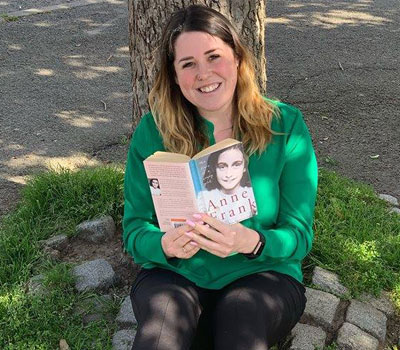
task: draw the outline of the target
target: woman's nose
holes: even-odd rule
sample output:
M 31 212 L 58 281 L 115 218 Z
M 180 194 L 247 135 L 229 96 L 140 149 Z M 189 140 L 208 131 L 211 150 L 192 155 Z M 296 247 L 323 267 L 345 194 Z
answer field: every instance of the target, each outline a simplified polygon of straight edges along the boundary
M 210 74 L 210 70 L 208 65 L 206 64 L 199 64 L 198 67 L 197 75 L 197 79 L 200 81 L 206 80 L 209 76 Z

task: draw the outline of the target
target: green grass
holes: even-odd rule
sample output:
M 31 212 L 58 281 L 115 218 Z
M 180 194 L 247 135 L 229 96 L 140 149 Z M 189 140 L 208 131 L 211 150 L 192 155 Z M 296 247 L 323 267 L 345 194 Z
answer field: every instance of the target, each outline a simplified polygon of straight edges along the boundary
M 82 317 L 72 311 L 86 298 L 85 294 L 77 294 L 72 290 L 73 282 L 70 271 L 71 267 L 63 264 L 52 264 L 40 250 L 38 241 L 62 233 L 71 236 L 75 234 L 75 226 L 82 221 L 104 214 L 110 214 L 118 224 L 121 220 L 123 207 L 123 170 L 115 168 L 107 167 L 72 172 L 65 170 L 53 171 L 36 176 L 28 183 L 23 192 L 22 200 L 17 209 L 2 221 L 0 230 L 0 350 L 57 349 L 60 339 L 66 339 L 72 349 L 110 349 L 114 328 L 103 320 L 89 325 L 82 330 Z M 44 273 L 46 277 L 44 283 L 52 292 L 46 296 L 33 296 L 26 294 L 27 282 L 30 277 L 39 273 Z
M 72 349 L 110 349 L 115 326 L 103 320 L 82 327 L 81 315 L 73 311 L 79 306 L 83 306 L 90 295 L 76 293 L 73 289 L 74 282 L 70 274 L 71 265 L 52 263 L 41 251 L 37 241 L 62 233 L 72 236 L 75 232 L 75 226 L 82 221 L 104 214 L 109 214 L 119 223 L 122 215 L 123 199 L 123 174 L 121 169 L 108 167 L 88 169 L 74 172 L 62 170 L 45 173 L 34 177 L 25 188 L 18 208 L 0 223 L 0 350 L 56 349 L 60 339 L 66 339 Z M 354 296 L 362 292 L 377 293 L 383 289 L 391 292 L 400 310 L 400 216 L 395 214 L 388 215 L 387 204 L 377 198 L 371 188 L 342 178 L 332 172 L 321 171 L 314 226 L 315 238 L 312 252 L 303 264 L 308 276 L 316 264 L 337 273 Z M 27 280 L 39 273 L 45 274 L 44 283 L 50 291 L 49 295 L 33 296 L 26 293 Z M 118 299 L 110 306 L 112 314 L 117 314 L 119 303 Z
M 382 290 L 389 290 L 394 292 L 394 298 L 399 302 L 400 282 L 400 216 L 396 214 L 388 214 L 388 205 L 383 201 L 379 199 L 370 187 L 356 183 L 338 176 L 334 173 L 326 171 L 321 171 L 320 181 L 315 216 L 315 238 L 312 252 L 304 264 L 309 268 L 318 265 L 334 272 L 340 276 L 341 280 L 350 290 L 353 296 L 365 292 L 377 294 Z
M 10 16 L 6 14 L 0 14 L 0 18 L 1 17 L 7 22 L 9 22 L 18 21 L 19 17 L 15 16 Z
M 63 233 L 72 236 L 75 232 L 76 225 L 85 220 L 106 214 L 111 215 L 117 223 L 121 221 L 123 204 L 123 171 L 116 168 L 107 167 L 105 168 L 87 169 L 76 172 L 64 170 L 47 172 L 33 178 L 24 189 L 22 201 L 16 211 L 4 219 L 0 227 L 0 281 L 4 284 L 12 284 L 27 280 L 37 265 L 42 255 L 38 247 L 38 241 L 54 235 Z

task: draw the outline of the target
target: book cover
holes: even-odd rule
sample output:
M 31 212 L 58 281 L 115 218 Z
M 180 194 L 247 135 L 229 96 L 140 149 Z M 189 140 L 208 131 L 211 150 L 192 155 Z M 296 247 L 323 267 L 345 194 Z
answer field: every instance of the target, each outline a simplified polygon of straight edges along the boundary
M 144 160 L 144 165 L 149 182 L 149 187 L 160 228 L 164 232 L 171 228 L 183 225 L 186 219 L 190 219 L 194 213 L 204 212 L 228 224 L 236 223 L 249 218 L 258 213 L 247 165 L 247 159 L 241 142 L 231 139 L 226 139 L 197 153 L 191 160 L 189 156 L 166 152 L 158 152 Z

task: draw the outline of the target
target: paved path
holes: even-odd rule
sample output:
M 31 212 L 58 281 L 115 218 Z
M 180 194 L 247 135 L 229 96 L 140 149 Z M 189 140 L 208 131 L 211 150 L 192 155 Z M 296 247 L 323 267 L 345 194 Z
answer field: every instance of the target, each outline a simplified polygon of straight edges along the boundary
M 67 167 L 72 167 L 88 162 L 94 152 L 111 144 L 118 144 L 130 130 L 131 102 L 128 39 L 128 14 L 126 1 L 113 0 L 103 1 L 99 4 L 83 5 L 94 0 L 67 2 L 71 8 L 42 14 L 20 17 L 17 21 L 0 23 L 0 215 L 13 205 L 26 175 L 60 164 Z M 26 5 L 33 1 L 0 1 L 0 13 L 15 11 L 18 4 Z M 59 5 L 61 1 L 38 0 L 39 5 Z

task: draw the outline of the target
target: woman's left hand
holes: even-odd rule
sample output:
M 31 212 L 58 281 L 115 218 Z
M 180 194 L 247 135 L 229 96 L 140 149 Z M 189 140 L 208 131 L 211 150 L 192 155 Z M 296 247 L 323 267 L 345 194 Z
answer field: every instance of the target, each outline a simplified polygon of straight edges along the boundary
M 255 248 L 259 240 L 259 234 L 255 231 L 246 227 L 239 223 L 231 225 L 222 222 L 205 214 L 194 214 L 194 221 L 187 220 L 187 224 L 193 227 L 193 231 L 184 233 L 194 242 L 189 244 L 196 245 L 205 250 L 219 257 L 226 257 L 236 252 L 241 253 L 251 253 Z

